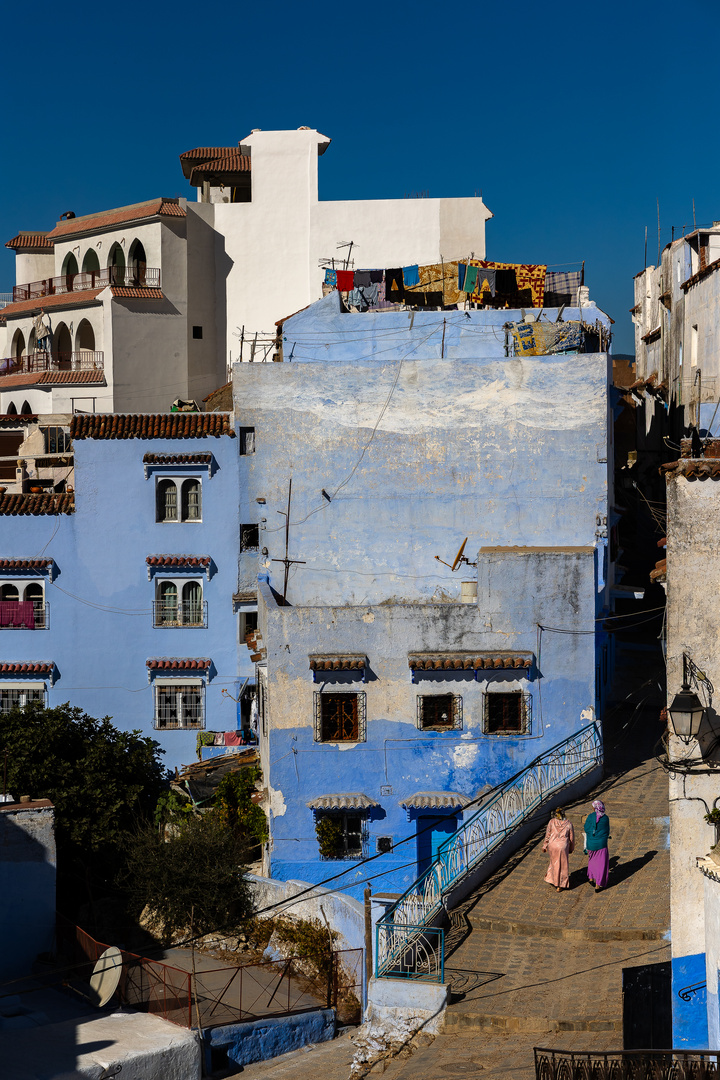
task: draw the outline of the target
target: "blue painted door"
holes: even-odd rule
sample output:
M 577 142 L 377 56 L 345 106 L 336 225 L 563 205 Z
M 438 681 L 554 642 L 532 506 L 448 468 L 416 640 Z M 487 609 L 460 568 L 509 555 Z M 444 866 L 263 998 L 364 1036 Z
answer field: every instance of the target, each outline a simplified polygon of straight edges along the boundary
M 455 816 L 440 816 L 424 815 L 417 818 L 417 847 L 418 869 L 419 876 L 427 870 L 436 856 L 440 847 L 457 829 L 457 822 Z

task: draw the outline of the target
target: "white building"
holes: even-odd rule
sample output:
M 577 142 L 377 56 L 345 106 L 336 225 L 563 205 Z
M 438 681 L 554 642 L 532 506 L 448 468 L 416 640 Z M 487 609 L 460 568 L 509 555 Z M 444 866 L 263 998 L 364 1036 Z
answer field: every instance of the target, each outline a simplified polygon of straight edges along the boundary
M 198 148 L 180 155 L 184 175 L 197 190 L 198 201 L 162 198 L 131 206 L 59 221 L 51 231 L 21 232 L 7 244 L 16 251 L 16 284 L 12 301 L 0 313 L 0 378 L 0 412 L 166 411 L 175 397 L 201 399 L 222 383 L 233 360 L 271 358 L 276 321 L 321 297 L 325 265 L 354 268 L 381 268 L 485 255 L 485 222 L 491 215 L 480 198 L 322 202 L 318 196 L 318 159 L 331 141 L 311 128 L 294 131 L 254 132 L 237 147 Z M 52 355 L 38 352 L 32 326 L 42 306 L 53 327 Z M 252 349 L 256 334 L 262 351 Z

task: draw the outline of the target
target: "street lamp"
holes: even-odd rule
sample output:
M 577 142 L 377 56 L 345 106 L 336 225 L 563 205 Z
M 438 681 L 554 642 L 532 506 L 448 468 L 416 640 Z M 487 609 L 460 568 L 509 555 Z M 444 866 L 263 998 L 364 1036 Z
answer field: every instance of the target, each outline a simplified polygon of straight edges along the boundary
M 699 734 L 700 728 L 705 712 L 705 708 L 697 695 L 690 687 L 689 678 L 690 672 L 694 675 L 697 670 L 693 662 L 683 652 L 683 680 L 681 689 L 675 696 L 668 710 L 674 732 L 684 743 L 688 743 Z M 696 672 L 704 679 L 701 672 Z

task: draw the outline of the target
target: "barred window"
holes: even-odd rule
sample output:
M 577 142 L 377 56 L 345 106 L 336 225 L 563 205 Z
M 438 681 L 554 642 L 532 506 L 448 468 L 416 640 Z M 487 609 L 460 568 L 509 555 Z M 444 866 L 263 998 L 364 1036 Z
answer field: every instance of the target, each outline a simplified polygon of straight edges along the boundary
M 363 857 L 367 844 L 367 827 L 366 814 L 355 811 L 333 811 L 316 815 L 316 830 L 320 846 L 321 858 L 331 860 Z
M 486 734 L 508 735 L 513 734 L 529 734 L 531 723 L 531 696 L 518 691 L 510 692 L 489 692 L 484 695 L 484 730 Z
M 0 714 L 8 713 L 14 708 L 23 708 L 31 702 L 38 702 L 43 705 L 45 701 L 45 688 L 42 683 L 35 686 L 14 686 L 8 685 L 0 686 Z
M 417 695 L 417 727 L 423 730 L 456 730 L 462 728 L 462 697 L 451 694 L 434 694 L 430 695 Z
M 315 714 L 315 741 L 322 742 L 346 741 L 351 742 L 366 741 L 366 722 L 365 693 L 330 693 L 318 692 L 314 694 Z
M 161 730 L 202 728 L 204 719 L 203 700 L 205 687 L 200 683 L 168 683 L 155 683 L 155 728 Z

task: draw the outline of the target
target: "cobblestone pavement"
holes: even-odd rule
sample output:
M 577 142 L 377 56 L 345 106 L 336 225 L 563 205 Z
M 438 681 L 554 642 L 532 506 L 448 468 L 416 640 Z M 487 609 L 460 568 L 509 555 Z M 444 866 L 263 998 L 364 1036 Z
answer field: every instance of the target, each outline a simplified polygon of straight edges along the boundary
M 455 912 L 446 952 L 446 975 L 453 992 L 442 1033 L 429 1045 L 375 1066 L 371 1074 L 383 1073 L 386 1080 L 439 1080 L 482 1072 L 487 1077 L 509 1075 L 514 1080 L 533 1080 L 533 1046 L 600 1051 L 622 1048 L 622 968 L 669 959 L 669 853 L 667 849 L 667 779 L 651 752 L 661 731 L 655 719 L 659 709 L 649 708 L 632 727 L 630 711 L 620 714 L 614 733 L 610 724 L 606 731 L 606 776 L 593 794 L 565 809 L 576 831 L 576 852 L 571 858 L 571 888 L 559 894 L 543 881 L 549 860 L 541 851 L 544 827 Z M 331 1043 L 246 1069 L 249 1080 L 258 1075 L 300 1080 L 347 1080 L 353 1049 L 350 1035 Z M 599 894 L 587 883 L 586 860 L 582 853 L 582 824 L 598 794 L 604 800 L 611 823 L 611 872 L 608 888 Z

